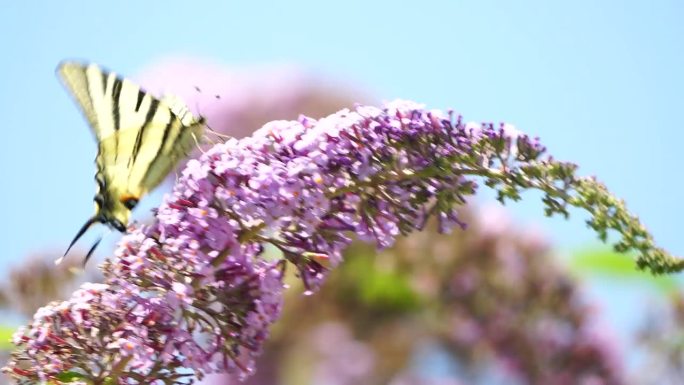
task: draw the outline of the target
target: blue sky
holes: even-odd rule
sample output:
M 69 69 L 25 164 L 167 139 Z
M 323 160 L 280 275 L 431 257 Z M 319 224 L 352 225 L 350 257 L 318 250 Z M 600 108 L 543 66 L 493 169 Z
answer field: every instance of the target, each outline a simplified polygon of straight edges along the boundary
M 278 62 L 298 64 L 367 87 L 381 99 L 408 98 L 435 108 L 453 108 L 470 120 L 509 121 L 521 130 L 540 137 L 556 158 L 578 162 L 583 173 L 597 175 L 638 214 L 663 246 L 678 254 L 684 253 L 681 221 L 684 214 L 679 150 L 684 139 L 684 119 L 680 116 L 684 106 L 684 5 L 676 1 L 589 1 L 559 2 L 425 1 L 418 2 L 370 1 L 318 2 L 157 1 L 137 2 L 11 2 L 4 5 L 0 18 L 3 58 L 0 62 L 0 111 L 4 117 L 0 172 L 3 219 L 0 234 L 4 250 L 0 262 L 14 264 L 31 251 L 63 249 L 86 218 L 92 214 L 94 143 L 81 116 L 54 76 L 54 67 L 64 58 L 86 58 L 129 76 L 164 56 L 197 55 L 232 66 Z M 544 219 L 537 199 L 511 206 L 519 220 L 536 225 L 565 248 L 593 242 L 593 235 L 582 222 L 584 215 L 578 211 L 572 221 Z

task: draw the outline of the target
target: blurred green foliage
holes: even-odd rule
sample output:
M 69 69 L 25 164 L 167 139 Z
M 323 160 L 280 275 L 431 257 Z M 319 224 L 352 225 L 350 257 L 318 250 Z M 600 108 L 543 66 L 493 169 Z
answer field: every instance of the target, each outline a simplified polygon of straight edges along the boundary
M 16 328 L 8 326 L 0 326 L 0 350 L 9 350 L 14 346 L 11 342 L 12 336 Z
M 623 280 L 630 280 L 648 283 L 663 292 L 670 293 L 676 290 L 679 285 L 675 275 L 653 275 L 640 270 L 635 269 L 633 259 L 629 258 L 624 254 L 613 251 L 604 247 L 594 247 L 572 253 L 569 263 L 572 270 L 576 273 L 582 275 L 591 275 L 603 278 L 613 278 Z M 627 255 L 635 258 L 636 254 L 633 253 Z
M 347 298 L 356 298 L 360 304 L 383 314 L 399 314 L 415 310 L 420 305 L 419 296 L 410 285 L 408 273 L 393 267 L 385 266 L 385 268 L 378 265 L 374 257 L 375 251 L 371 246 L 360 244 L 354 244 L 347 253 L 348 257 L 345 261 L 345 268 L 339 270 L 336 280 L 342 291 Z

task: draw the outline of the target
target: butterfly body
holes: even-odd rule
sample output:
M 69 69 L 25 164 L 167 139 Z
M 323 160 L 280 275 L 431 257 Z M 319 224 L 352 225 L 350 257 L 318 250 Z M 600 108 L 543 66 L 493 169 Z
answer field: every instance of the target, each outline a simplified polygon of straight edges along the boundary
M 204 118 L 195 118 L 182 103 L 171 97 L 158 99 L 145 92 L 136 84 L 92 63 L 87 64 L 65 60 L 58 66 L 57 73 L 81 108 L 93 132 L 98 144 L 98 151 L 95 163 L 97 167 L 96 177 L 97 191 L 95 197 L 95 214 L 82 227 L 70 245 L 68 251 L 90 226 L 97 222 L 105 224 L 121 232 L 125 231 L 131 211 L 142 197 L 157 186 L 189 151 L 197 138 L 201 137 L 204 127 Z

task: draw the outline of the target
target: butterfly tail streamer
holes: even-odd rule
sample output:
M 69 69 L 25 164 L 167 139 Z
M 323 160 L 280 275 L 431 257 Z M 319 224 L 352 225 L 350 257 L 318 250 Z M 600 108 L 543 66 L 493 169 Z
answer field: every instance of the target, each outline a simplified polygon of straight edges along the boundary
M 103 239 L 104 236 L 100 236 L 94 244 L 93 244 L 88 252 L 85 257 L 83 261 L 83 267 L 85 267 L 88 261 L 91 257 L 93 253 L 97 247 Z
M 73 246 L 80 238 L 93 224 L 101 222 L 100 216 L 93 216 L 85 223 L 77 233 L 74 238 L 71 242 L 63 256 L 54 263 L 59 264 L 63 259 L 69 252 Z M 86 258 L 87 259 L 94 250 L 94 246 L 89 252 Z M 95 244 L 95 247 L 101 241 L 101 237 Z

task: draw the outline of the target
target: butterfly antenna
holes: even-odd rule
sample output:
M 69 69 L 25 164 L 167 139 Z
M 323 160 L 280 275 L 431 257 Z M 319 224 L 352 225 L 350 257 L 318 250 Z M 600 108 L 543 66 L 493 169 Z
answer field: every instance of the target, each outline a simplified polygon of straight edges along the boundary
M 220 132 L 214 130 L 207 126 L 212 133 L 217 136 L 221 138 L 228 139 L 234 138 L 232 136 L 220 133 Z
M 206 126 L 208 132 L 212 133 L 212 134 L 220 139 L 224 143 L 227 141 L 224 139 L 229 139 L 233 138 L 233 137 L 229 135 L 223 134 L 213 129 L 207 124 L 205 122 L 205 128 Z M 207 135 L 206 137 L 211 140 L 211 138 Z M 215 144 L 215 141 L 214 143 L 212 139 L 212 143 Z
M 70 250 L 82 235 L 94 224 L 101 221 L 100 216 L 94 216 L 89 219 L 86 222 L 80 229 L 68 247 L 64 255 L 55 261 L 56 265 L 60 264 L 69 252 Z
M 222 139 L 229 139 L 233 138 L 229 135 L 222 134 L 212 128 L 205 121 L 204 125 L 207 129 L 210 132 L 216 136 Z M 197 86 L 194 86 L 195 91 L 201 94 L 204 92 Z M 202 116 L 199 105 L 197 103 L 196 105 L 196 110 L 200 116 Z M 218 95 L 214 95 L 214 96 L 217 101 L 221 99 L 220 95 L 216 94 Z M 212 144 L 216 144 L 215 143 L 212 139 Z M 211 140 L 208 136 L 207 138 Z M 225 142 L 225 140 L 222 141 Z
M 206 122 L 206 120 L 202 115 L 200 106 L 196 99 L 195 104 L 195 111 L 197 111 L 197 115 L 199 116 L 199 120 L 204 127 L 209 128 L 209 127 Z M 193 133 L 193 138 L 195 142 L 197 148 L 205 155 L 205 151 L 203 151 L 200 145 L 199 140 Z M 198 86 L 194 86 L 195 91 L 200 94 L 202 94 L 201 90 Z M 211 141 L 211 145 L 215 145 L 215 142 Z M 207 139 L 211 140 L 207 135 L 206 139 Z
M 223 134 L 215 130 L 208 125 L 206 123 L 205 126 L 206 127 L 208 132 L 209 132 L 220 139 L 224 144 L 226 140 L 224 139 L 232 139 L 233 137 L 229 135 Z M 206 137 L 209 138 L 209 136 Z
M 198 139 L 194 132 L 191 134 L 195 142 L 196 146 L 199 150 L 201 152 L 204 154 L 206 154 L 206 152 L 202 149 Z
M 215 140 L 208 135 L 205 135 L 205 137 L 212 145 L 216 145 L 217 143 Z M 204 126 L 207 130 L 207 131 L 213 133 L 214 131 L 205 121 Z

